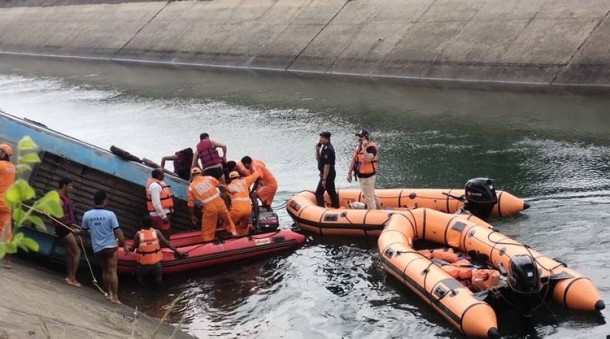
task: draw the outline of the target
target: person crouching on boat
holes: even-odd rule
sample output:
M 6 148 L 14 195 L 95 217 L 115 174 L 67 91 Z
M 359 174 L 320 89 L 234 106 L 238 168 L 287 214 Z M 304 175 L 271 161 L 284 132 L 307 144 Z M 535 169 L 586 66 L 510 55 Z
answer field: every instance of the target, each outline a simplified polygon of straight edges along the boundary
M 232 171 L 229 175 L 229 181 L 227 188 L 231 201 L 231 207 L 230 212 L 231 218 L 235 224 L 238 235 L 243 236 L 248 234 L 249 232 L 248 228 L 249 220 L 252 214 L 252 202 L 250 196 L 250 188 L 254 182 L 258 179 L 260 175 L 258 171 L 246 177 L 241 177 L 238 171 Z
M 9 187 L 14 183 L 16 174 L 16 168 L 10 160 L 10 156 L 12 155 L 12 148 L 7 144 L 0 144 L 0 241 L 7 242 L 11 240 L 12 236 L 12 219 L 11 208 L 6 205 L 4 201 L 4 196 Z M 11 269 L 10 254 L 6 253 L 2 260 L 3 268 Z
M 160 230 L 167 239 L 170 239 L 171 227 L 171 217 L 173 212 L 174 202 L 172 193 L 169 186 L 163 181 L 165 177 L 164 172 L 160 169 L 152 169 L 151 175 L 146 184 L 146 191 L 147 209 L 151 217 L 153 225 L 155 228 Z
M 144 215 L 140 221 L 140 226 L 143 228 L 135 234 L 132 245 L 127 249 L 130 252 L 136 251 L 137 257 L 137 266 L 136 275 L 138 282 L 142 285 L 146 285 L 145 281 L 150 276 L 158 287 L 162 284 L 162 266 L 161 262 L 163 258 L 163 254 L 161 249 L 161 245 L 167 247 L 173 251 L 178 258 L 185 258 L 187 254 L 179 251 L 172 245 L 168 241 L 159 230 L 152 228 L 152 219 L 150 215 Z
M 356 176 L 360 181 L 362 192 L 368 209 L 376 209 L 381 208 L 377 204 L 375 196 L 375 184 L 379 158 L 378 147 L 374 142 L 369 140 L 369 132 L 364 129 L 355 134 L 359 139 L 359 141 L 355 151 L 347 175 L 347 181 L 351 184 L 353 171 Z
M 164 170 L 166 161 L 173 161 L 174 172 L 181 178 L 187 181 L 190 179 L 190 170 L 194 155 L 192 148 L 189 147 L 179 151 L 172 155 L 162 157 L 160 167 Z
M 223 184 L 225 184 L 224 172 L 221 164 L 226 163 L 227 151 L 227 146 L 224 144 L 210 139 L 208 133 L 200 133 L 200 142 L 196 145 L 196 149 L 191 166 L 190 168 L 197 167 L 199 160 L 201 164 L 202 173 L 213 177 L 218 180 Z M 216 148 L 222 148 L 223 154 L 221 157 Z
M 260 172 L 260 176 L 253 188 L 257 198 L 261 201 L 261 206 L 271 213 L 272 209 L 271 206 L 278 188 L 278 184 L 276 178 L 263 161 L 259 160 L 254 160 L 249 156 L 244 156 L 241 160 L 241 162 L 237 164 L 237 169 L 242 175 L 247 176 L 252 174 L 257 171 Z
M 192 181 L 187 190 L 188 201 L 187 204 L 191 217 L 191 222 L 197 226 L 198 220 L 194 212 L 195 202 L 198 201 L 202 204 L 202 211 L 201 230 L 204 242 L 206 242 L 214 240 L 219 216 L 224 222 L 225 230 L 234 236 L 238 236 L 235 227 L 225 203 L 220 194 L 219 190 L 226 192 L 226 187 L 211 175 L 202 175 L 202 171 L 197 167 L 191 168 Z

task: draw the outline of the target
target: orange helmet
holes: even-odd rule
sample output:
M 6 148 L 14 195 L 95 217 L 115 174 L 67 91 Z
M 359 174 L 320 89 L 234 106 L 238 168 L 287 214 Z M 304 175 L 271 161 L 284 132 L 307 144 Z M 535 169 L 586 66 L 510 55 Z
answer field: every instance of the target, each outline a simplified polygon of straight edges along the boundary
M 12 150 L 11 146 L 7 144 L 0 144 L 0 149 L 2 149 L 8 156 L 12 156 L 13 153 Z

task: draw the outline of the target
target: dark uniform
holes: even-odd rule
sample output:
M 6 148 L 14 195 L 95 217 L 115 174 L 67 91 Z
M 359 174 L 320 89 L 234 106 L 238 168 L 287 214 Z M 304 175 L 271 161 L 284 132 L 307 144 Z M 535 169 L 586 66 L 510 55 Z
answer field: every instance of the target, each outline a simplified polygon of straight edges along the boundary
M 335 165 L 335 151 L 332 145 L 329 143 L 322 146 L 320 150 L 320 156 L 318 160 L 318 169 L 320 172 L 320 179 L 315 193 L 316 197 L 317 205 L 324 207 L 324 192 L 327 191 L 331 199 L 331 206 L 335 208 L 339 208 L 339 198 L 335 188 L 335 180 L 336 176 Z M 326 190 L 322 185 L 324 169 L 325 164 L 330 166 L 328 176 L 326 179 Z

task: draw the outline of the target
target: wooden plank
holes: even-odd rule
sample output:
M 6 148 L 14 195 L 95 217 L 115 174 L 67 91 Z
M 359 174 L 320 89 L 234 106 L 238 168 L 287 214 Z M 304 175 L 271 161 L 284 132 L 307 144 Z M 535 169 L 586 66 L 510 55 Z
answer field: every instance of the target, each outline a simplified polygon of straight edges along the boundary
M 75 187 L 73 194 L 77 220 L 81 221 L 83 213 L 93 207 L 93 194 L 99 190 L 105 190 L 109 195 L 109 208 L 116 214 L 122 229 L 126 236 L 131 239 L 139 227 L 139 221 L 142 215 L 147 214 L 144 183 L 140 185 L 132 183 L 114 176 L 80 164 L 74 161 L 46 152 L 41 154 L 42 162 L 36 165 L 30 177 L 30 183 L 40 197 L 49 191 L 58 189 L 58 181 L 63 177 L 67 177 L 72 180 Z M 176 199 L 175 206 L 173 233 L 177 233 L 192 230 L 188 209 L 184 200 Z

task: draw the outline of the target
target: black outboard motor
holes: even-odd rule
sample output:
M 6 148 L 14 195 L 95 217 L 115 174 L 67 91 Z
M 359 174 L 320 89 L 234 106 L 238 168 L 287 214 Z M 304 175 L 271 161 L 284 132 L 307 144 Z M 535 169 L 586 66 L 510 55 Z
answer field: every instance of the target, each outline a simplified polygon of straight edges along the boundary
M 475 178 L 468 181 L 465 186 L 465 196 L 466 202 L 464 206 L 464 209 L 483 220 L 487 221 L 495 205 L 498 201 L 495 189 L 492 180 L 487 178 Z
M 526 294 L 540 292 L 541 287 L 540 274 L 537 266 L 533 258 L 528 255 L 517 255 L 511 258 L 508 274 L 508 282 L 510 287 L 516 292 Z
M 266 209 L 261 209 L 258 214 L 256 218 L 257 218 L 255 226 L 255 233 L 262 233 L 274 231 L 278 229 L 279 225 L 279 219 L 278 215 L 274 212 L 270 212 L 265 210 Z
M 540 272 L 537 265 L 532 257 L 528 255 L 517 255 L 511 258 L 507 279 L 509 287 L 513 293 L 513 303 L 524 315 L 529 316 L 532 310 L 540 301 L 540 294 L 542 287 Z

